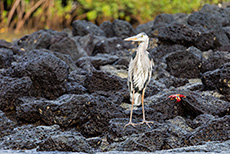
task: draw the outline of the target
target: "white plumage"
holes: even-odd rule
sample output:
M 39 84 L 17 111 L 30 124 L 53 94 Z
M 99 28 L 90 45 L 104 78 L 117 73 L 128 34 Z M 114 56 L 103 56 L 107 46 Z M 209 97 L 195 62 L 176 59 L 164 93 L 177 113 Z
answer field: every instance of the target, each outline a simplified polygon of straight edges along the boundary
M 130 100 L 132 103 L 131 111 L 130 116 L 130 121 L 126 126 L 131 124 L 133 126 L 137 124 L 132 123 L 132 115 L 133 105 L 138 105 L 142 104 L 143 114 L 143 122 L 139 124 L 145 123 L 150 127 L 147 123 L 153 123 L 145 120 L 144 107 L 143 100 L 144 102 L 144 97 L 145 89 L 151 78 L 153 62 L 149 55 L 148 51 L 146 51 L 146 50 L 148 46 L 149 40 L 148 36 L 144 33 L 141 33 L 137 35 L 126 39 L 124 40 L 129 41 L 141 41 L 141 42 L 136 51 L 134 52 L 132 57 L 130 61 L 128 73 L 128 85 L 130 93 Z

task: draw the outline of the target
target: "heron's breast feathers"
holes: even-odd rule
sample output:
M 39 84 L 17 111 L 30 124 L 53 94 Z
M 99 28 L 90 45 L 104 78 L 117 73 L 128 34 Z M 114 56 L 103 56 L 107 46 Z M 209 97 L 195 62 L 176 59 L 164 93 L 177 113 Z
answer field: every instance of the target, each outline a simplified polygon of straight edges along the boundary
M 132 92 L 133 88 L 135 91 L 136 92 L 140 91 L 141 92 L 147 85 L 151 77 L 152 68 L 152 64 L 149 63 L 151 63 L 149 59 L 147 59 L 147 61 L 142 62 L 144 63 L 137 63 L 139 62 L 134 60 L 130 62 L 129 71 L 128 73 L 129 75 L 128 79 L 129 83 L 129 87 Z

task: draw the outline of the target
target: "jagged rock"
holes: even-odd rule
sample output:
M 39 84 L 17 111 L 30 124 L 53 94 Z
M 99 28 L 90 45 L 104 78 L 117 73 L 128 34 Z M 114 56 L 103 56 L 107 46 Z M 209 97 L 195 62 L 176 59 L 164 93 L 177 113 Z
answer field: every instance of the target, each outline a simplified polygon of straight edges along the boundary
M 95 37 L 93 34 L 87 34 L 89 35 L 81 36 L 76 36 L 72 38 L 77 42 L 79 42 L 82 48 L 84 49 L 88 56 L 91 56 L 95 47 L 94 41 Z
M 178 127 L 182 128 L 184 131 L 191 132 L 193 131 L 193 129 L 187 125 L 186 120 L 182 117 L 180 116 L 178 116 L 172 119 L 167 120 L 167 123 L 174 125 L 176 125 Z
M 201 35 L 201 32 L 195 30 L 188 26 L 184 24 L 174 23 L 168 25 L 157 29 L 155 32 L 160 41 L 166 41 L 175 43 L 180 44 L 186 43 L 187 45 L 191 46 L 191 44 L 195 42 L 197 38 Z
M 173 14 L 174 22 L 177 22 L 183 24 L 187 24 L 187 22 L 189 15 L 184 13 L 175 13 L 177 14 Z
M 154 21 L 153 28 L 152 27 L 153 30 L 158 28 L 163 27 L 173 22 L 174 20 L 173 15 L 164 13 L 157 15 Z
M 219 37 L 219 35 L 221 36 L 226 35 L 223 30 L 219 28 L 210 30 L 200 27 L 193 27 L 185 24 L 173 23 L 169 25 L 164 27 L 158 28 L 154 33 L 159 39 L 161 42 L 170 43 L 174 43 L 183 45 L 187 47 L 191 46 L 195 46 L 199 49 L 204 50 L 213 49 L 218 47 L 225 44 L 223 43 L 229 40 L 227 40 L 227 38 L 222 41 L 221 37 Z
M 66 63 L 55 56 L 53 54 L 39 50 L 33 50 L 28 52 L 16 63 L 16 64 L 9 69 L 4 72 L 4 74 L 9 75 L 13 77 L 19 77 L 28 76 L 32 79 L 33 86 L 29 92 L 32 96 L 37 96 L 49 98 L 51 99 L 59 96 L 65 92 L 64 84 L 63 84 L 66 78 L 67 78 L 69 66 Z
M 11 43 L 4 40 L 0 40 L 0 48 L 3 48 L 11 50 L 13 53 L 14 54 L 20 54 L 18 55 L 25 53 L 17 46 L 15 46 Z
M 87 92 L 87 89 L 82 85 L 77 82 L 66 82 L 66 93 L 71 94 L 83 94 Z
M 217 41 L 216 43 L 218 47 L 216 48 L 218 49 L 225 48 L 229 49 L 230 43 L 230 41 L 227 35 L 223 29 L 222 27 L 214 27 L 216 28 L 212 29 L 212 32 L 215 36 L 214 40 L 215 38 Z
M 94 49 L 92 53 L 93 57 L 94 56 L 99 53 L 102 53 L 113 54 L 118 50 L 120 50 L 124 48 L 124 43 L 121 38 L 116 37 L 108 38 L 103 37 L 95 36 L 94 41 Z
M 14 46 L 13 45 L 13 44 L 4 40 L 0 39 L 0 48 L 4 48 L 9 49 Z
M 211 50 L 210 51 L 204 52 L 203 51 L 203 56 L 204 58 L 202 60 L 201 72 L 203 73 L 208 71 L 212 71 L 216 69 L 217 69 L 223 65 L 228 62 L 230 62 L 230 53 L 226 52 L 218 51 L 214 52 Z
M 97 54 L 98 55 L 94 56 L 83 57 L 78 60 L 77 63 L 81 63 L 81 61 L 90 61 L 96 69 L 99 69 L 99 67 L 104 65 L 111 64 L 118 60 L 119 58 L 118 56 L 107 54 L 99 54 L 101 53 Z
M 29 77 L 13 78 L 0 75 L 0 109 L 4 111 L 7 110 L 13 110 L 14 108 L 14 102 L 17 98 L 21 96 L 28 95 L 30 90 L 32 86 L 32 82 L 30 78 Z
M 185 141 L 186 137 L 184 136 L 187 136 L 193 132 L 193 130 L 187 123 L 186 119 L 182 117 L 178 116 L 174 118 L 166 121 L 167 125 L 167 130 L 168 134 L 170 134 L 168 138 L 166 139 L 165 144 L 162 148 L 163 149 L 171 149 L 183 147 L 188 145 L 187 144 Z
M 228 27 L 222 27 L 224 31 L 230 40 L 230 26 L 226 26 Z
M 66 37 L 64 38 L 58 42 L 55 43 L 51 45 L 49 49 L 56 52 L 60 52 L 61 53 L 70 55 L 73 60 L 76 60 L 80 58 L 80 57 L 87 56 L 87 54 L 83 47 L 81 46 L 79 42 L 77 42 L 74 38 L 68 37 Z
M 229 101 L 230 99 L 230 74 L 229 76 L 230 70 L 230 63 L 225 63 L 224 65 L 217 69 L 212 71 L 205 72 L 202 76 L 202 82 L 205 86 L 207 88 L 212 90 L 213 89 L 218 89 L 221 94 L 225 95 L 225 96 Z
M 60 132 L 60 128 L 58 125 L 48 126 L 38 126 L 36 127 L 32 125 L 22 125 L 24 126 L 17 127 L 12 131 L 10 135 L 5 136 L 1 138 L 0 139 L 0 148 L 3 149 L 10 149 L 19 150 L 32 149 L 37 148 L 38 145 L 51 135 Z
M 156 64 L 161 63 L 165 55 L 170 53 L 178 51 L 184 50 L 188 49 L 186 47 L 178 44 L 174 44 L 176 45 L 158 45 L 156 48 L 152 49 L 149 50 L 150 55 L 153 57 L 155 65 Z
M 16 123 L 9 119 L 5 114 L 5 113 L 0 110 L 0 138 L 4 137 L 2 136 L 6 136 L 10 134 L 11 134 L 12 130 L 16 127 Z
M 119 58 L 115 63 L 112 64 L 115 65 L 121 65 L 127 68 L 128 68 L 129 63 L 130 59 L 130 57 L 126 56 L 128 57 L 122 57 L 124 56 L 120 57 Z
M 196 128 L 206 124 L 211 120 L 214 120 L 216 118 L 212 115 L 208 114 L 202 114 L 198 116 L 192 121 L 191 127 L 192 126 L 194 128 Z
M 195 48 L 191 47 L 186 50 L 177 51 L 166 56 L 165 58 L 167 66 L 166 70 L 169 71 L 170 74 L 176 77 L 187 78 L 195 78 L 200 77 L 200 73 L 201 61 L 202 54 L 201 51 Z
M 144 124 L 142 125 L 138 125 L 134 127 L 130 125 L 125 128 L 124 127 L 129 121 L 128 115 L 127 118 L 117 118 L 110 120 L 110 122 L 108 140 L 113 142 L 122 141 L 123 141 L 128 138 L 132 135 L 140 135 L 140 134 L 148 132 L 154 129 L 160 128 L 164 129 L 164 125 L 155 121 L 154 122 L 155 123 L 150 123 L 151 128 Z M 142 121 L 136 118 L 134 118 L 131 120 L 135 123 L 141 122 Z M 153 121 L 153 119 L 149 119 L 147 120 L 151 120 Z
M 115 36 L 120 37 L 123 39 L 127 38 L 127 37 L 135 35 L 136 33 L 134 29 L 131 25 L 131 24 L 126 21 L 116 19 L 116 21 L 115 19 L 113 23 L 112 27 L 113 25 L 113 31 L 114 29 Z
M 153 152 L 153 151 L 162 149 L 165 143 L 165 140 L 170 136 L 166 133 L 168 132 L 165 130 L 160 129 L 160 130 L 155 129 L 155 130 L 150 131 L 143 134 L 139 134 L 139 136 L 135 136 L 128 138 L 119 146 L 118 146 L 116 150 L 121 151 L 144 151 Z
M 174 118 L 177 116 L 181 116 L 184 117 L 188 116 L 195 117 L 201 113 L 198 109 L 194 108 L 190 109 L 193 110 L 188 112 L 189 109 L 184 107 L 182 103 L 176 103 L 168 98 L 170 95 L 179 93 L 184 95 L 187 96 L 185 93 L 187 91 L 179 92 L 178 91 L 172 92 L 162 91 L 156 95 L 149 97 L 148 96 L 145 100 L 146 104 L 145 107 L 146 109 L 151 108 L 149 109 L 154 109 L 154 113 L 156 116 L 158 112 L 158 116 L 156 117 L 152 116 L 153 113 L 147 113 L 146 111 L 146 118 L 152 119 L 153 118 L 158 121 L 166 120 Z M 181 100 L 185 101 L 184 99 Z
M 11 66 L 11 64 L 14 60 L 13 56 L 13 52 L 11 50 L 3 48 L 0 48 L 0 68 L 7 68 Z
M 66 88 L 66 93 L 71 94 L 83 94 L 87 92 L 87 89 L 82 85 L 84 85 L 85 77 L 87 73 L 83 70 L 79 68 L 78 68 L 73 71 L 69 73 L 67 80 L 67 82 L 65 82 Z
M 85 85 L 84 85 L 89 91 L 91 93 L 98 91 L 114 91 L 112 92 L 118 91 L 123 89 L 126 84 L 126 81 L 116 76 L 110 75 L 108 73 L 100 71 L 96 71 L 96 70 L 91 73 L 93 74 L 88 74 L 86 77 L 85 81 Z
M 227 101 L 221 100 L 220 99 L 210 95 L 202 95 L 202 93 L 200 93 L 193 91 L 195 92 L 190 93 L 189 91 L 190 95 L 188 93 L 187 98 L 189 101 L 184 101 L 183 106 L 191 111 L 187 111 L 192 113 L 196 110 L 200 112 L 200 113 L 207 114 L 222 116 L 229 113 L 230 105 Z
M 213 28 L 213 26 L 226 26 L 230 24 L 230 9 L 228 8 L 223 8 L 213 5 L 205 4 L 201 9 L 200 11 L 192 13 L 189 17 L 188 19 L 188 23 L 191 25 L 199 24 L 207 28 Z
M 178 90 L 186 90 L 195 91 L 199 91 L 200 89 L 200 91 L 204 89 L 204 85 L 202 84 L 201 79 L 197 78 L 199 79 L 192 79 L 186 80 L 189 82 L 185 84 L 180 86 L 181 87 L 177 87 Z
M 149 21 L 151 22 L 146 22 L 148 23 L 138 25 L 135 30 L 136 30 L 137 33 L 145 32 L 147 35 L 151 36 L 152 29 L 154 24 L 154 21 Z
M 92 149 L 88 143 L 86 141 L 85 137 L 84 137 L 78 132 L 69 131 L 65 131 L 54 135 L 52 135 L 45 140 L 45 141 L 40 143 L 39 146 L 38 151 L 65 151 L 80 152 L 93 153 Z
M 186 85 L 189 82 L 188 79 L 184 78 L 179 78 L 172 76 L 165 70 L 162 71 L 162 70 L 158 72 L 155 76 L 157 81 L 165 85 L 165 88 L 170 88 L 172 86 L 176 88 L 182 86 Z M 156 69 L 159 70 L 159 69 L 160 68 Z
M 77 20 L 73 22 L 72 25 L 72 32 L 73 36 L 79 36 L 77 35 L 84 36 L 88 34 L 91 34 L 99 36 L 105 36 L 105 32 L 96 25 L 88 21 L 82 20 Z
M 206 28 L 210 28 L 209 29 L 213 28 L 214 25 L 220 26 L 221 24 L 220 20 L 218 19 L 214 16 L 207 12 L 193 12 L 188 18 L 188 25 L 189 23 L 192 27 L 193 26 L 197 24 L 199 24 Z
M 206 142 L 206 143 L 201 145 L 191 146 L 179 148 L 167 150 L 165 150 L 154 152 L 157 154 L 169 154 L 184 153 L 182 154 L 191 153 L 201 154 L 210 153 L 229 153 L 230 142 L 229 140 L 227 141 L 222 141 L 224 142 L 216 141 L 212 141 Z
M 183 86 L 190 81 L 186 80 L 188 79 L 181 78 L 177 78 L 173 76 L 168 77 L 170 78 L 165 78 L 162 80 L 158 80 L 161 82 L 165 84 L 167 88 L 170 88 L 172 86 L 176 88 L 182 86 Z
M 153 79 L 152 78 L 147 86 L 145 94 L 145 97 L 147 97 L 155 95 L 159 92 L 166 88 L 165 85 L 164 85 L 157 81 Z
M 114 95 L 108 96 L 102 96 L 94 94 L 91 95 L 87 94 L 79 95 L 71 94 L 67 94 L 63 95 L 56 100 L 50 100 L 52 101 L 41 99 L 29 98 L 25 98 L 21 99 L 22 103 L 18 103 L 17 112 L 18 117 L 21 119 L 27 120 L 34 117 L 38 119 L 39 118 L 49 125 L 56 124 L 66 128 L 72 126 L 79 127 L 81 133 L 87 136 L 96 136 L 104 133 L 108 129 L 107 127 L 109 124 L 109 120 L 116 117 L 120 117 L 124 116 L 123 111 L 119 106 L 114 103 L 118 103 L 123 99 L 118 96 Z
M 99 27 L 105 32 L 107 38 L 108 37 L 114 37 L 115 36 L 115 32 L 114 32 L 112 23 L 109 21 L 105 21 L 101 24 L 100 25 Z
M 71 56 L 67 54 L 63 54 L 58 52 L 52 52 L 49 50 L 41 50 L 49 53 L 50 53 L 54 55 L 63 61 L 69 66 L 69 70 L 70 72 L 78 69 L 77 68 L 77 67 L 75 63 L 71 57 Z
M 24 50 L 30 51 L 31 50 L 36 49 L 40 49 L 44 48 L 45 49 L 49 49 L 50 45 L 52 45 L 55 41 L 56 39 L 54 38 L 59 38 L 58 41 L 60 38 L 64 38 L 67 37 L 67 33 L 63 32 L 59 32 L 51 30 L 41 30 L 36 32 L 35 32 L 29 35 L 26 35 L 19 39 L 17 43 L 18 46 Z
M 129 121 L 122 119 L 114 119 L 110 121 L 111 125 L 110 126 L 108 139 L 110 142 L 114 142 L 111 146 L 106 148 L 109 150 L 109 148 L 113 148 L 113 150 L 124 151 L 135 151 L 133 150 L 142 151 L 147 151 L 152 152 L 161 149 L 165 149 L 181 147 L 186 145 L 186 143 L 184 143 L 184 136 L 188 135 L 190 133 L 189 132 L 185 130 L 190 128 L 183 122 L 182 121 L 179 125 L 175 124 L 166 123 L 168 124 L 163 124 L 156 122 L 152 124 L 150 124 L 151 128 L 144 124 L 145 125 L 138 125 L 134 127 L 130 126 L 129 126 L 124 129 L 124 125 Z M 135 118 L 133 121 L 136 122 Z
M 77 67 L 81 68 L 81 69 L 90 74 L 91 73 L 95 70 L 95 68 L 91 62 L 89 58 L 85 58 L 81 57 L 83 58 L 79 58 L 76 62 Z
M 145 100 L 148 105 L 146 105 L 146 108 L 154 109 L 156 113 L 157 112 L 161 113 L 161 117 L 157 118 L 161 120 L 171 119 L 177 116 L 187 117 L 194 118 L 201 114 L 208 114 L 221 116 L 225 115 L 229 113 L 230 105 L 227 101 L 221 100 L 213 96 L 207 95 L 203 95 L 202 97 L 201 93 L 185 90 L 181 90 L 175 89 L 175 91 L 163 91 L 156 95 L 149 97 L 148 96 Z M 175 100 L 173 101 L 168 98 L 168 97 L 173 94 L 182 94 L 186 96 L 186 98 L 182 98 L 182 102 L 175 103 Z M 146 112 L 146 117 L 150 117 L 152 113 L 148 114 Z
M 90 138 L 87 138 L 86 140 L 89 145 L 93 148 L 96 149 L 100 146 L 102 142 L 102 138 L 100 137 L 94 137 Z
M 72 82 L 76 82 L 82 85 L 83 85 L 85 80 L 85 76 L 87 75 L 87 72 L 84 70 L 80 68 L 77 68 L 77 69 L 69 73 L 67 81 Z
M 220 118 L 216 118 L 212 120 L 209 121 L 198 128 L 195 133 L 194 133 L 190 136 L 187 139 L 190 145 L 197 145 L 201 144 L 205 142 L 212 141 L 224 141 L 229 140 L 230 131 L 229 130 L 230 120 L 230 116 L 228 115 L 225 116 Z
M 107 72 L 112 75 L 113 75 L 123 78 L 127 78 L 128 76 L 127 66 L 121 65 L 103 65 L 105 66 L 100 66 L 100 70 Z

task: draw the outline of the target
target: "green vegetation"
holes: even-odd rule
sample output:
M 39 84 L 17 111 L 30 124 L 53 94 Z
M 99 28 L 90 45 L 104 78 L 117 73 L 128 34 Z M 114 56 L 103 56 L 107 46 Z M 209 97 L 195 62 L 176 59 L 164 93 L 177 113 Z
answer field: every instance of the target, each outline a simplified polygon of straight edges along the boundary
M 23 29 L 33 29 L 35 30 L 43 28 L 50 28 L 56 30 L 71 26 L 71 22 L 78 19 L 80 20 L 84 19 L 99 24 L 107 20 L 113 21 L 115 19 L 122 19 L 130 22 L 134 25 L 145 23 L 154 19 L 155 16 L 161 13 L 168 13 L 172 14 L 177 13 L 190 13 L 199 10 L 205 3 L 214 4 L 225 2 L 230 0 L 0 0 L 0 33 L 9 30 L 14 30 L 15 32 L 19 32 Z

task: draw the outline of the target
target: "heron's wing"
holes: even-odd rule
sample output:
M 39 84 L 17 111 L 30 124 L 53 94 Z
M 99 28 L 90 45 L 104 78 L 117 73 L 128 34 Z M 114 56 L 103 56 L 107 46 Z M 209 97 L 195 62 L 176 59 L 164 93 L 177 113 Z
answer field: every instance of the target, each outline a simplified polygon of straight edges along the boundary
M 145 89 L 147 85 L 151 79 L 152 73 L 152 68 L 154 64 L 153 60 L 151 56 L 147 50 L 146 53 L 148 57 L 148 61 L 149 65 L 147 65 L 148 67 L 148 73 L 145 79 L 144 87 Z
M 132 64 L 136 56 L 136 51 L 134 52 L 133 53 L 130 60 L 128 74 L 128 79 L 127 81 L 128 83 L 127 82 L 129 90 L 131 93 L 133 89 L 133 68 L 131 68 L 132 66 Z

